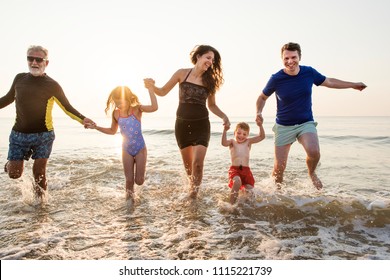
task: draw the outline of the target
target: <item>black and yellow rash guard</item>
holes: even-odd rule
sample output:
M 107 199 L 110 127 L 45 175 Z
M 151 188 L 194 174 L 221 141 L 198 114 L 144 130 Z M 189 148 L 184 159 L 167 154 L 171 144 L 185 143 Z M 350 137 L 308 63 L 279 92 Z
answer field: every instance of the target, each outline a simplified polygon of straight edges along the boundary
M 51 131 L 53 130 L 52 113 L 53 106 L 55 101 L 61 108 L 64 112 L 72 118 L 82 123 L 85 117 L 72 107 L 65 95 L 60 85 L 54 80 L 45 74 L 45 75 L 36 77 L 28 73 L 21 73 L 16 76 L 8 93 L 0 99 L 0 109 L 10 104 L 15 101 L 16 113 L 16 118 L 13 130 L 24 133 L 37 133 Z

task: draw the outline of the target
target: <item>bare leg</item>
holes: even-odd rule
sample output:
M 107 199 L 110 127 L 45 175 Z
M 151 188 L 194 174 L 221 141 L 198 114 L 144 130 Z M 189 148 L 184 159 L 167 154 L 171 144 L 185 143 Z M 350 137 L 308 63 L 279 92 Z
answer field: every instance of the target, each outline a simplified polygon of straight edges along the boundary
M 254 186 L 249 184 L 246 184 L 245 187 L 244 191 L 251 195 L 255 194 L 253 192 Z
M 233 185 L 231 189 L 230 196 L 230 202 L 232 205 L 236 203 L 238 196 L 239 191 L 242 184 L 242 182 L 239 176 L 237 176 L 233 178 Z
M 126 182 L 126 186 L 125 184 L 126 190 L 126 199 L 129 199 L 133 200 L 134 198 L 134 169 L 135 161 L 134 157 L 130 155 L 125 151 L 123 149 L 122 154 L 122 160 L 124 171 Z
M 203 174 L 203 170 L 205 155 L 206 157 L 207 148 L 201 145 L 193 146 L 187 147 L 181 150 L 182 160 L 183 158 L 183 163 L 190 181 L 190 198 L 196 198 L 199 188 L 202 182 Z
M 275 153 L 274 166 L 272 175 L 275 179 L 275 183 L 279 184 L 283 182 L 283 175 L 286 168 L 288 156 L 290 150 L 291 144 L 286 144 L 288 145 L 280 146 L 275 146 Z
M 10 178 L 15 179 L 20 178 L 23 173 L 24 168 L 24 164 L 23 160 L 19 161 L 16 161 L 12 160 L 8 162 L 7 163 L 4 169 L 8 174 Z
M 307 155 L 306 162 L 308 169 L 308 173 L 312 181 L 314 186 L 319 190 L 323 188 L 323 187 L 322 183 L 318 177 L 315 172 L 317 166 L 320 159 L 320 149 L 319 144 L 318 137 L 316 133 L 306 133 L 302 135 L 301 135 L 298 140 L 303 146 L 305 150 Z
M 194 185 L 199 187 L 201 185 L 203 177 L 203 172 L 205 156 L 206 156 L 207 148 L 201 145 L 197 145 L 199 146 L 194 146 L 193 151 L 193 160 L 192 165 Z
M 180 150 L 184 167 L 187 175 L 190 180 L 192 175 L 192 170 L 193 152 L 193 147 L 191 146 L 185 148 Z
M 184 167 L 190 184 L 190 197 L 194 198 L 195 196 L 196 198 L 196 194 L 193 193 L 194 187 L 193 168 L 193 163 L 192 165 L 193 159 L 193 146 L 190 146 L 180 150 L 182 157 Z
M 35 159 L 34 161 L 33 168 L 33 172 L 35 183 L 36 183 L 35 188 L 36 195 L 39 197 L 42 197 L 47 189 L 46 170 L 48 159 L 43 158 L 41 159 Z
M 147 149 L 145 146 L 135 157 L 135 183 L 140 186 L 143 185 L 143 184 L 145 180 L 145 176 L 147 157 Z

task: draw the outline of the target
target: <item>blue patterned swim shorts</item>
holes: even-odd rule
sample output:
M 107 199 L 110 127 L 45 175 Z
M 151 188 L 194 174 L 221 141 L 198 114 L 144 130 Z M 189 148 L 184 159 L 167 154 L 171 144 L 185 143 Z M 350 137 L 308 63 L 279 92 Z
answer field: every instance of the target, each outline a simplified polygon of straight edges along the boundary
M 45 158 L 43 159 L 49 158 L 51 153 L 53 144 L 55 137 L 54 131 L 45 132 L 39 133 L 23 133 L 12 130 L 9 139 L 9 143 L 8 160 L 29 160 L 31 156 L 34 159 Z

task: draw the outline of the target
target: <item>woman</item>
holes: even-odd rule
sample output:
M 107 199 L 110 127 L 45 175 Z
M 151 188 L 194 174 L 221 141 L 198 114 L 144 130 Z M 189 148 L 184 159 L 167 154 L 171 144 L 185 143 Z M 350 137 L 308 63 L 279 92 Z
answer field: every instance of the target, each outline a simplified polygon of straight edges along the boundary
M 223 82 L 223 78 L 220 53 L 214 48 L 207 45 L 200 45 L 193 50 L 190 55 L 194 67 L 189 69 L 181 69 L 177 70 L 166 84 L 162 88 L 155 87 L 153 79 L 145 79 L 145 87 L 151 89 L 159 96 L 164 96 L 168 94 L 177 83 L 179 83 L 179 104 L 176 115 L 175 134 L 178 146 L 179 146 L 184 166 L 190 181 L 190 198 L 196 198 L 200 185 L 202 181 L 204 161 L 210 138 L 210 126 L 208 109 L 223 120 L 223 125 L 228 129 L 230 125 L 229 119 L 220 109 L 216 104 L 215 93 L 219 89 Z

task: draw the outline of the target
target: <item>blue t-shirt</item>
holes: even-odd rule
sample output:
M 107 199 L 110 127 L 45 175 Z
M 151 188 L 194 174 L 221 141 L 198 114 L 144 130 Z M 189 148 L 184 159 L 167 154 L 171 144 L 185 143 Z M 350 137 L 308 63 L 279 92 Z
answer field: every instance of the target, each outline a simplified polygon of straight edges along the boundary
M 277 110 L 276 123 L 287 126 L 292 125 L 301 124 L 309 121 L 313 121 L 312 106 L 312 87 L 314 83 L 317 87 L 325 81 L 326 77 L 321 74 L 311 67 L 307 66 L 300 66 L 300 70 L 298 74 L 294 76 L 288 75 L 282 70 L 272 75 L 262 92 L 267 96 L 269 96 L 276 92 L 277 106 Z

